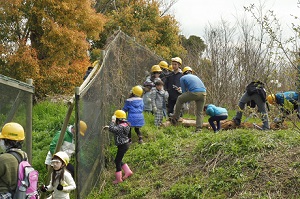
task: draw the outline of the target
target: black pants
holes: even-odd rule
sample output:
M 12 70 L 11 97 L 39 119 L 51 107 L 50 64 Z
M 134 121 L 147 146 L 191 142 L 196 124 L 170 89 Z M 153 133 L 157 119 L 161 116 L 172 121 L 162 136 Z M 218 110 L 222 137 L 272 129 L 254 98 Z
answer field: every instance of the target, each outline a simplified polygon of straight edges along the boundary
M 129 148 L 129 143 L 128 143 L 121 145 L 117 146 L 118 148 L 115 160 L 116 168 L 116 172 L 118 172 L 122 170 L 122 166 L 124 163 L 123 164 L 122 160 L 125 154 Z
M 174 100 L 168 99 L 168 116 L 171 112 L 173 115 L 174 110 L 174 106 L 175 106 L 177 98 L 176 100 Z
M 140 131 L 140 127 L 133 127 L 136 133 L 140 140 L 141 137 L 142 139 L 142 135 Z M 130 128 L 130 131 L 128 135 L 128 138 L 131 139 L 131 136 L 132 128 Z

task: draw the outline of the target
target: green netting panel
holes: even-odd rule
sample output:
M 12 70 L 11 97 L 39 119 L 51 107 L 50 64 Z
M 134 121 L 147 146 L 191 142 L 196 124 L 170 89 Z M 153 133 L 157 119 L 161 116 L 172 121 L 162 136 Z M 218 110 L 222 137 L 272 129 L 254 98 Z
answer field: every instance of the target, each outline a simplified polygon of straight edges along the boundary
M 156 55 L 148 49 L 138 44 L 131 38 L 119 31 L 111 40 L 105 51 L 106 52 L 100 69 L 85 88 L 80 95 L 79 108 L 79 118 L 87 123 L 88 129 L 84 137 L 80 137 L 78 141 L 79 152 L 77 156 L 78 160 L 77 170 L 78 172 L 77 189 L 80 198 L 85 198 L 97 182 L 101 183 L 99 176 L 101 170 L 105 165 L 105 148 L 111 141 L 109 132 L 102 130 L 103 126 L 108 125 L 112 115 L 116 109 L 120 109 L 124 106 L 124 101 L 128 98 L 131 88 L 136 85 L 142 85 L 146 78 L 145 71 L 149 71 L 153 65 L 158 63 L 163 59 Z
M 19 123 L 23 126 L 26 132 L 27 126 L 27 120 L 32 119 L 32 115 L 27 115 L 32 112 L 28 113 L 28 107 L 33 107 L 27 103 L 33 102 L 27 99 L 32 98 L 33 91 L 33 87 L 27 84 L 13 79 L 2 75 L 0 75 L 0 129 L 2 129 L 3 125 L 8 122 L 15 122 Z M 24 147 L 25 149 L 25 144 Z

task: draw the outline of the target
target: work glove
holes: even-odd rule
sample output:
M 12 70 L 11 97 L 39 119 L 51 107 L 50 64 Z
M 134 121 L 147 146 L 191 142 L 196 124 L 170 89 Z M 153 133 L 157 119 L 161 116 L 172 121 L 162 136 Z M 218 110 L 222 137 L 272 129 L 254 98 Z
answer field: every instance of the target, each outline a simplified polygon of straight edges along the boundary
M 147 98 L 147 102 L 151 103 L 150 102 L 152 101 L 151 98 Z
M 188 111 L 189 109 L 189 104 L 188 103 L 184 103 L 183 105 L 183 109 L 182 107 L 183 111 Z
M 181 87 L 178 87 L 177 92 L 181 94 L 182 94 L 182 91 Z
M 58 190 L 62 191 L 63 189 L 63 187 L 60 183 L 57 187 L 57 191 Z
M 153 107 L 152 110 L 153 113 L 156 113 L 157 111 L 157 107 Z
M 108 130 L 109 128 L 109 126 L 107 125 L 103 127 L 102 130 Z
M 281 123 L 282 123 L 282 120 L 279 118 L 275 118 L 274 121 L 274 123 L 278 123 L 276 124 Z
M 40 190 L 43 192 L 45 192 L 49 189 L 44 185 L 43 184 L 40 188 Z
M 114 114 L 111 119 L 113 123 L 114 122 L 116 121 L 116 116 Z

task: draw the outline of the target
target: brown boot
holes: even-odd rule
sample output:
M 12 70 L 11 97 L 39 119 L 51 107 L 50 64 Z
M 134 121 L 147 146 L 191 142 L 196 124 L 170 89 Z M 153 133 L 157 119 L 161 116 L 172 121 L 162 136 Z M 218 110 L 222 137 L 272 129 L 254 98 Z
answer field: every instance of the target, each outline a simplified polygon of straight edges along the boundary
M 169 119 L 172 125 L 177 125 L 178 121 L 179 120 L 173 117 L 170 117 Z

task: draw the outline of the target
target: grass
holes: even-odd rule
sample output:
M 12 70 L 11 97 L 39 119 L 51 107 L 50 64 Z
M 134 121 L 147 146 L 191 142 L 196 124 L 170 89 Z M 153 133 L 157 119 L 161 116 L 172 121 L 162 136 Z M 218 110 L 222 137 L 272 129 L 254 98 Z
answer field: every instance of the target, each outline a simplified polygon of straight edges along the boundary
M 294 130 L 263 131 L 243 129 L 228 130 L 215 134 L 210 130 L 204 129 L 202 133 L 196 134 L 192 133 L 194 129 L 180 126 L 176 127 L 157 128 L 151 125 L 152 116 L 146 115 L 147 125 L 142 128 L 146 143 L 142 146 L 135 141 L 125 155 L 124 160 L 134 170 L 134 175 L 124 182 L 113 186 L 115 168 L 112 160 L 102 175 L 102 183 L 96 186 L 87 198 L 173 198 L 180 199 L 189 198 L 300 198 L 298 191 L 300 180 L 298 175 L 300 167 L 299 144 L 299 133 Z M 116 147 L 112 146 L 109 150 L 110 159 L 113 160 L 116 152 Z
M 114 145 L 110 146 L 107 153 L 108 166 L 102 171 L 100 184 L 95 185 L 92 192 L 87 197 L 88 199 L 103 198 L 139 198 L 194 199 L 203 198 L 207 199 L 224 198 L 236 198 L 240 199 L 261 198 L 300 198 L 299 188 L 300 182 L 299 174 L 300 170 L 300 141 L 299 132 L 290 124 L 289 130 L 265 131 L 246 129 L 225 130 L 216 134 L 211 130 L 205 129 L 200 133 L 195 134 L 193 128 L 186 128 L 181 126 L 160 128 L 154 126 L 154 119 L 152 115 L 146 114 L 146 125 L 141 129 L 144 137 L 145 144 L 141 145 L 137 143 L 138 139 L 135 133 L 132 134 L 133 143 L 123 159 L 135 174 L 121 184 L 113 185 L 115 166 L 113 162 L 117 150 Z M 33 137 L 33 165 L 40 173 L 40 182 L 44 179 L 46 173 L 44 162 L 50 143 L 55 132 L 60 129 L 67 111 L 67 106 L 63 104 L 44 102 L 34 106 Z M 259 118 L 250 118 L 251 122 L 260 122 Z M 231 110 L 229 119 L 233 117 L 234 112 Z M 203 122 L 207 122 L 206 116 Z M 184 116 L 190 118 L 194 116 Z

